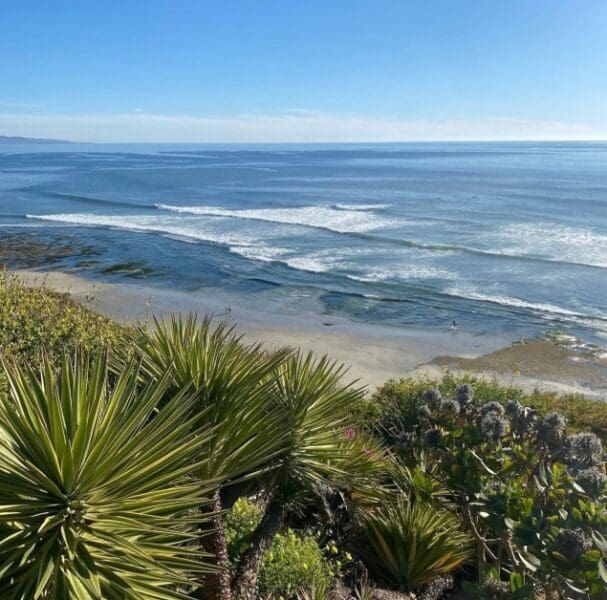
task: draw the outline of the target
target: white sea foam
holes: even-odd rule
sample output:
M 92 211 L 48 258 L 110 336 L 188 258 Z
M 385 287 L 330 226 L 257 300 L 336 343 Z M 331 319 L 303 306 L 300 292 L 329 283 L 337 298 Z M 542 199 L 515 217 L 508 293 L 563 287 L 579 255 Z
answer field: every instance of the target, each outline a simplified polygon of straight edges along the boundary
M 110 228 L 142 232 L 151 232 L 185 238 L 192 240 L 212 242 L 232 246 L 252 246 L 259 243 L 258 237 L 247 233 L 243 231 L 231 232 L 220 231 L 199 219 L 189 220 L 177 217 L 140 216 L 120 216 L 100 215 L 88 213 L 66 213 L 62 214 L 34 215 L 26 215 L 26 218 L 77 226 Z
M 268 246 L 260 244 L 249 246 L 250 245 L 231 246 L 229 249 L 230 251 L 251 260 L 255 260 L 263 262 L 274 262 L 279 260 L 285 254 L 289 252 L 289 250 L 284 248 Z
M 276 208 L 242 209 L 237 210 L 211 206 L 182 206 L 162 204 L 156 204 L 158 209 L 182 214 L 223 217 L 255 220 L 310 227 L 326 229 L 340 233 L 357 232 L 364 232 L 388 227 L 394 224 L 387 220 L 379 217 L 370 209 L 360 210 L 342 210 L 327 206 L 307 206 L 291 208 Z
M 230 251 L 249 259 L 265 262 L 281 262 L 294 269 L 312 272 L 324 272 L 332 269 L 335 254 L 333 251 L 321 251 L 307 255 L 295 255 L 292 249 L 269 245 L 261 236 L 243 232 L 241 227 L 237 232 L 219 231 L 213 228 L 211 223 L 195 217 L 186 218 L 174 216 L 113 216 L 82 213 L 71 213 L 67 214 L 39 215 L 25 215 L 31 219 L 77 226 L 111 228 L 139 232 L 156 233 L 182 241 L 203 241 L 226 245 Z
M 509 255 L 516 255 L 539 256 L 557 262 L 561 261 L 583 265 L 607 268 L 607 235 L 590 229 L 555 225 L 547 223 L 523 223 L 521 224 L 511 224 L 499 228 L 497 232 L 484 234 L 486 238 L 491 238 L 498 244 L 504 245 L 498 252 Z
M 357 211 L 379 211 L 388 209 L 392 205 L 388 204 L 350 204 L 338 203 L 333 206 L 338 210 Z
M 285 258 L 283 262 L 293 269 L 316 273 L 323 273 L 331 270 L 331 264 L 317 256 L 312 255 L 310 256 L 294 256 L 289 258 Z
M 512 308 L 528 310 L 547 320 L 557 320 L 567 322 L 595 330 L 597 332 L 607 332 L 607 315 L 594 315 L 558 306 L 550 303 L 534 302 L 498 294 L 494 295 L 482 293 L 472 290 L 455 287 L 450 289 L 445 290 L 445 293 L 456 297 L 490 303 Z
M 473 300 L 492 303 L 504 306 L 516 308 L 522 308 L 545 313 L 550 313 L 555 315 L 580 317 L 585 318 L 590 316 L 582 313 L 563 308 L 553 304 L 547 303 L 532 302 L 516 298 L 498 294 L 494 295 L 486 294 L 475 291 L 457 287 L 444 290 L 447 294 L 458 297 Z
M 429 265 L 423 265 L 411 264 L 401 267 L 395 267 L 391 268 L 385 267 L 370 269 L 367 273 L 356 275 L 347 275 L 351 279 L 364 282 L 378 282 L 392 279 L 401 280 L 408 280 L 439 279 L 454 280 L 458 278 L 457 274 L 440 267 Z

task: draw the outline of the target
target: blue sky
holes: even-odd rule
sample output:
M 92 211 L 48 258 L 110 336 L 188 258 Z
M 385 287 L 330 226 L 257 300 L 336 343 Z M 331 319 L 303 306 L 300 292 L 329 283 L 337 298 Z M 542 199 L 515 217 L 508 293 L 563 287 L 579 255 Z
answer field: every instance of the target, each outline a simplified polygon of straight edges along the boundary
M 0 0 L 0 135 L 46 136 L 95 141 L 362 141 L 468 139 L 607 139 L 607 0 L 382 0 L 266 1 L 142 0 L 61 2 Z

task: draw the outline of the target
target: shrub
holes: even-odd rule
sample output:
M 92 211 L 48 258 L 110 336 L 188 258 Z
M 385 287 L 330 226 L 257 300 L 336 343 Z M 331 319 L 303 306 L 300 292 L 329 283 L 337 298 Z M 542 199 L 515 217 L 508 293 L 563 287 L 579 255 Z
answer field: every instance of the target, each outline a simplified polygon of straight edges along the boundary
M 362 545 L 361 555 L 366 566 L 376 578 L 394 588 L 402 590 L 414 590 L 428 583 L 437 577 L 455 570 L 471 558 L 471 538 L 459 530 L 459 523 L 457 519 L 445 511 L 425 502 L 410 502 L 402 498 L 395 503 L 369 515 L 365 524 L 365 536 Z
M 416 464 L 441 485 L 445 492 L 443 499 L 460 515 L 462 526 L 475 538 L 481 580 L 489 565 L 498 578 L 507 573 L 514 574 L 519 589 L 527 588 L 532 583 L 541 590 L 573 588 L 594 594 L 604 590 L 607 579 L 607 547 L 597 541 L 597 535 L 607 529 L 607 504 L 602 443 L 594 433 L 569 434 L 564 417 L 554 412 L 543 415 L 513 399 L 505 403 L 494 401 L 482 403 L 472 398 L 472 389 L 464 384 L 455 388 L 453 399 L 445 398 L 433 390 L 424 395 L 425 404 L 415 425 L 407 427 L 400 435 L 394 429 L 390 434 L 400 441 L 392 446 L 394 453 L 405 465 Z
M 299 534 L 291 529 L 287 530 L 276 535 L 263 561 L 260 576 L 260 590 L 265 598 L 281 597 L 294 598 L 301 589 L 313 589 L 317 587 L 326 587 L 332 580 L 331 568 L 320 547 L 315 537 L 310 533 Z
M 76 348 L 92 353 L 111 347 L 124 338 L 127 329 L 113 321 L 92 311 L 66 294 L 52 291 L 44 287 L 32 288 L 19 283 L 16 277 L 4 271 L 0 271 L 0 347 L 4 356 L 23 364 L 31 365 L 39 362 L 42 351 L 52 360 L 60 357 L 62 353 Z
M 333 579 L 330 564 L 324 555 L 315 537 L 310 533 L 298 533 L 291 529 L 286 529 L 275 536 L 262 562 L 259 580 L 259 586 L 264 598 L 284 597 L 290 599 L 303 590 L 324 589 L 330 585 Z M 239 498 L 226 518 L 226 533 L 230 558 L 234 565 L 242 554 L 248 549 L 254 531 L 262 517 L 262 510 L 258 505 L 244 498 Z
M 592 431 L 607 444 L 607 405 L 603 402 L 589 399 L 579 395 L 537 391 L 527 394 L 515 386 L 505 386 L 493 381 L 468 375 L 456 376 L 447 372 L 441 380 L 426 380 L 415 378 L 394 379 L 388 381 L 382 386 L 368 399 L 357 408 L 357 415 L 360 422 L 375 429 L 387 440 L 394 443 L 395 439 L 393 433 L 401 430 L 405 426 L 415 426 L 419 421 L 419 409 L 428 403 L 424 395 L 427 390 L 434 389 L 446 398 L 452 396 L 458 386 L 469 384 L 472 389 L 475 404 L 479 406 L 493 400 L 503 405 L 514 398 L 525 405 L 535 408 L 542 413 L 557 411 L 565 417 L 571 429 L 575 431 Z
M 225 528 L 229 557 L 232 564 L 235 564 L 239 558 L 250 546 L 252 535 L 262 518 L 262 508 L 257 504 L 245 498 L 239 498 L 235 503 L 225 519 Z

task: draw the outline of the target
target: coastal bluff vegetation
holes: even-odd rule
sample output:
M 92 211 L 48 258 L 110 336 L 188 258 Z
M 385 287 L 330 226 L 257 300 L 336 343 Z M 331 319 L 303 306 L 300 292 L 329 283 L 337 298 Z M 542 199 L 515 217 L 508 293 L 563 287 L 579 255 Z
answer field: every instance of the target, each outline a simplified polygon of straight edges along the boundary
M 349 380 L 345 368 L 329 358 L 286 349 L 270 352 L 262 344 L 246 342 L 227 324 L 187 315 L 126 325 L 96 313 L 85 303 L 43 286 L 27 287 L 7 271 L 0 275 L 0 528 L 0 599 L 284 599 L 436 599 L 440 598 L 572 600 L 607 597 L 607 481 L 604 446 L 607 442 L 607 406 L 579 395 L 523 390 L 478 377 L 445 371 L 441 379 L 391 379 L 372 393 Z

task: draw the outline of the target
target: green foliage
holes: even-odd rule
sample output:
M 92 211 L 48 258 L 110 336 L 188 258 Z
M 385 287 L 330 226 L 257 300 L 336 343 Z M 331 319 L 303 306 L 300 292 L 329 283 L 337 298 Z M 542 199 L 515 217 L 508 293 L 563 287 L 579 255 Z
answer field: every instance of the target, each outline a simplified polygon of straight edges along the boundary
M 578 431 L 591 431 L 601 438 L 603 442 L 607 445 L 607 406 L 604 401 L 592 400 L 576 394 L 559 394 L 548 392 L 535 391 L 522 399 L 524 403 L 535 408 L 544 413 L 555 411 L 565 416 L 571 429 Z
M 446 397 L 451 396 L 457 386 L 468 383 L 472 386 L 474 393 L 474 402 L 478 405 L 494 400 L 504 405 L 508 400 L 515 399 L 527 406 L 533 407 L 544 413 L 556 411 L 565 416 L 572 430 L 583 431 L 592 431 L 607 444 L 607 407 L 604 402 L 588 399 L 579 395 L 537 391 L 527 394 L 515 386 L 505 386 L 495 381 L 469 375 L 456 376 L 448 372 L 439 380 L 413 378 L 393 379 L 388 381 L 356 409 L 356 415 L 361 423 L 373 426 L 385 434 L 404 425 L 414 426 L 418 421 L 418 410 L 425 402 L 423 395 L 426 390 L 436 388 Z
M 297 533 L 289 528 L 275 536 L 262 562 L 259 586 L 264 598 L 276 598 L 280 597 L 291 598 L 306 589 L 309 594 L 313 590 L 324 589 L 330 585 L 333 579 L 331 565 L 324 556 L 316 538 L 310 533 Z M 236 563 L 240 557 L 249 547 L 253 533 L 262 518 L 262 511 L 258 505 L 244 498 L 240 498 L 235 504 L 225 520 L 229 552 L 232 563 Z
M 445 397 L 435 388 L 422 397 L 426 403 L 419 408 L 413 425 L 396 425 L 386 434 L 396 441 L 392 446 L 395 455 L 403 465 L 416 465 L 442 487 L 442 500 L 459 514 L 462 526 L 475 539 L 481 580 L 488 564 L 500 578 L 509 573 L 521 578 L 521 589 L 534 585 L 545 593 L 551 589 L 575 589 L 594 594 L 606 589 L 602 571 L 606 557 L 595 535 L 607 530 L 607 501 L 603 449 L 599 438 L 592 433 L 568 435 L 564 418 L 554 412 L 543 416 L 512 399 L 504 405 L 498 401 L 482 403 L 472 397 L 472 387 L 466 384 L 456 387 L 452 398 Z
M 403 590 L 415 590 L 439 576 L 455 570 L 471 558 L 471 538 L 459 530 L 459 521 L 449 513 L 428 503 L 410 502 L 402 498 L 391 505 L 383 507 L 369 515 L 366 520 L 364 540 L 361 544 L 360 552 L 368 569 L 381 581 L 395 588 Z
M 207 567 L 196 553 L 192 522 L 210 530 L 209 518 L 220 524 L 222 512 L 212 515 L 201 494 L 223 487 L 223 498 L 262 490 L 302 532 L 313 525 L 316 534 L 280 530 L 262 561 L 259 583 L 264 597 L 323 597 L 339 567 L 340 551 L 356 518 L 364 515 L 366 541 L 355 549 L 375 577 L 393 587 L 414 589 L 463 564 L 470 556 L 468 541 L 473 538 L 481 583 L 475 589 L 481 597 L 522 598 L 533 588 L 548 597 L 573 598 L 578 594 L 598 595 L 607 589 L 607 479 L 601 443 L 591 435 L 571 436 L 574 431 L 590 431 L 607 441 L 607 406 L 578 396 L 523 391 L 479 378 L 447 374 L 439 381 L 408 379 L 389 381 L 370 398 L 342 381 L 343 369 L 331 361 L 285 352 L 266 354 L 260 345 L 247 345 L 226 326 L 212 327 L 209 319 L 177 318 L 132 330 L 96 314 L 64 294 L 26 287 L 5 272 L 0 275 L 0 348 L 10 367 L 0 380 L 11 396 L 0 395 L 0 592 L 1 598 L 186 598 L 195 576 Z M 240 498 L 225 520 L 229 555 L 233 565 L 248 551 L 264 512 L 258 505 Z M 108 376 L 105 351 L 118 348 L 112 374 Z M 91 358 L 63 359 L 64 352 L 77 348 Z M 40 365 L 43 371 L 37 375 L 22 365 Z M 212 537 L 202 541 L 213 552 Z M 565 414 L 568 430 L 557 414 Z M 130 359 L 138 354 L 141 367 Z
M 193 400 L 190 393 L 176 394 L 159 413 L 157 408 L 169 384 L 165 376 L 143 390 L 138 387 L 138 365 L 130 363 L 110 385 L 105 357 L 88 359 L 77 356 L 73 359 L 63 358 L 58 372 L 46 361 L 40 374 L 20 366 L 7 369 L 10 397 L 0 399 L 0 516 L 4 534 L 0 548 L 0 597 L 19 598 L 98 600 L 105 598 L 162 600 L 185 598 L 184 590 L 192 587 L 192 573 L 203 571 L 203 564 L 189 544 L 194 535 L 188 513 L 202 504 L 200 483 L 188 478 L 198 459 L 200 435 L 192 433 L 192 423 L 188 419 Z
M 228 544 L 228 551 L 231 563 L 235 564 L 239 558 L 250 546 L 253 532 L 260 522 L 262 518 L 262 511 L 259 505 L 244 498 L 239 498 L 235 503 L 225 519 L 225 531 Z
M 90 353 L 110 348 L 123 339 L 127 330 L 113 321 L 90 310 L 66 294 L 54 292 L 44 287 L 32 288 L 21 284 L 16 278 L 5 271 L 0 271 L 0 346 L 3 356 L 21 363 L 31 365 L 39 362 L 43 349 L 50 359 L 57 359 L 64 352 L 77 348 Z
M 320 547 L 315 537 L 309 533 L 299 534 L 288 528 L 285 532 L 281 532 L 276 535 L 263 561 L 260 576 L 260 590 L 264 598 L 275 598 L 280 597 L 293 598 L 301 589 L 312 589 L 316 587 L 326 587 L 332 580 L 331 568 Z

